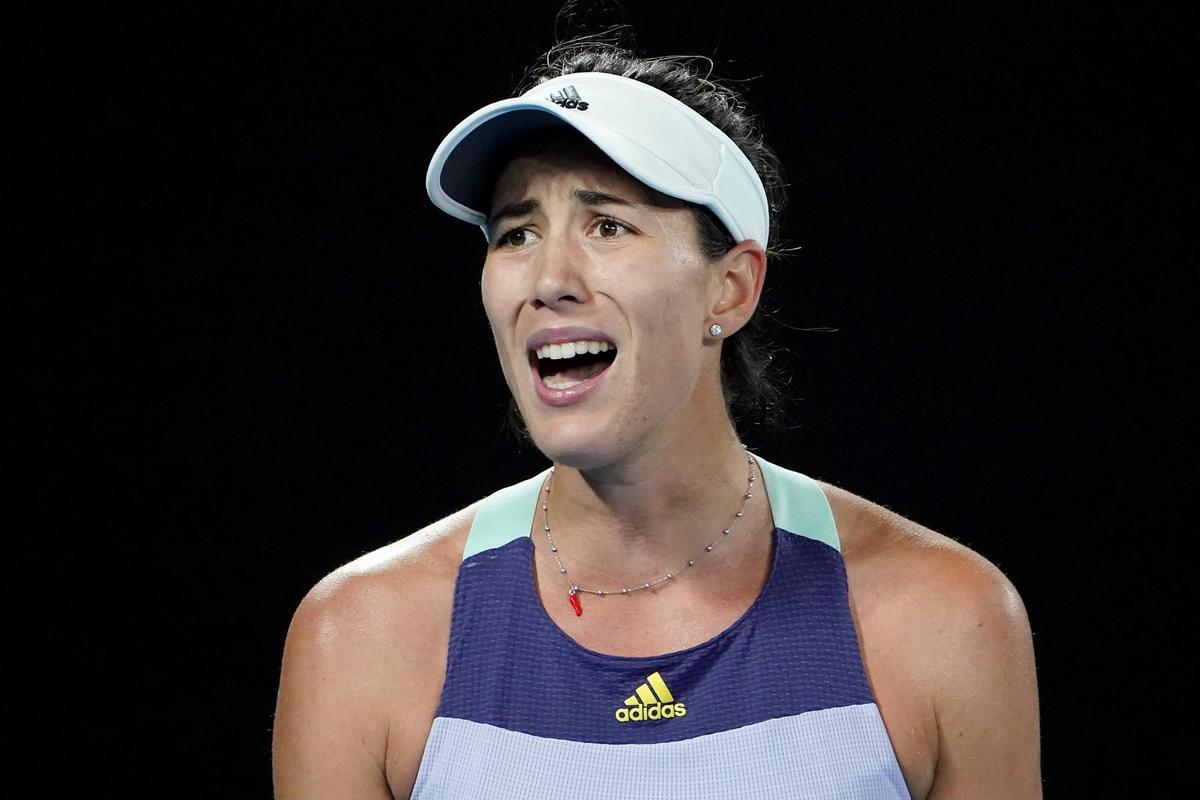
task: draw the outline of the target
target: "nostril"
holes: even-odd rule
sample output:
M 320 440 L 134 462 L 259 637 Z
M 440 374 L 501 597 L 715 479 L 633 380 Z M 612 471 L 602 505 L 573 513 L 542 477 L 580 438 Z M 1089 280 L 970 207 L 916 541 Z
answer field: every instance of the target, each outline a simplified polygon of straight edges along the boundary
M 557 304 L 566 303 L 571 303 L 576 304 L 581 302 L 574 294 L 563 294 L 555 296 L 548 301 L 541 296 L 536 296 L 531 299 L 530 303 L 533 308 L 538 309 L 552 307 Z

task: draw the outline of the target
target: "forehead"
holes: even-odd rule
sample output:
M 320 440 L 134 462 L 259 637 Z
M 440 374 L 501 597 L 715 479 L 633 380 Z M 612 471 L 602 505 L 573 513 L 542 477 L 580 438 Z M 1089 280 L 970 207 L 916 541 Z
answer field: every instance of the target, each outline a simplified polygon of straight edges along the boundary
M 600 186 L 619 191 L 622 196 L 632 202 L 668 209 L 689 207 L 687 203 L 652 189 L 631 176 L 582 135 L 566 128 L 552 130 L 524 140 L 498 162 L 493 185 L 491 212 L 501 203 L 522 199 L 535 183 L 562 177 L 586 182 L 590 188 Z

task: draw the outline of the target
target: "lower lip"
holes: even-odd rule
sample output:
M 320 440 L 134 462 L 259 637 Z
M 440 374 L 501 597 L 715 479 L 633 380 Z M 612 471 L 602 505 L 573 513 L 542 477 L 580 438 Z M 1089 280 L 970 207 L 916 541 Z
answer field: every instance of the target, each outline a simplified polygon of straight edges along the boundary
M 559 407 L 572 405 L 581 402 L 594 391 L 613 368 L 611 363 L 608 368 L 586 380 L 569 388 L 563 389 L 552 389 L 544 384 L 535 364 L 531 364 L 530 367 L 536 392 L 540 400 L 547 405 Z

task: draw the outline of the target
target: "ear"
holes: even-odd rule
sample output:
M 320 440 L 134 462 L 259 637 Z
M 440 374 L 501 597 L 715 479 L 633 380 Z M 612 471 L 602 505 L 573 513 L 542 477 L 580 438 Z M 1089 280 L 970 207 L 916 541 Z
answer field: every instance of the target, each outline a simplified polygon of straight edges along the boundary
M 719 324 L 723 330 L 723 336 L 728 336 L 743 327 L 753 314 L 759 302 L 766 275 L 767 264 L 765 253 L 760 245 L 752 240 L 746 240 L 734 246 L 714 266 L 713 303 L 710 309 L 710 321 Z

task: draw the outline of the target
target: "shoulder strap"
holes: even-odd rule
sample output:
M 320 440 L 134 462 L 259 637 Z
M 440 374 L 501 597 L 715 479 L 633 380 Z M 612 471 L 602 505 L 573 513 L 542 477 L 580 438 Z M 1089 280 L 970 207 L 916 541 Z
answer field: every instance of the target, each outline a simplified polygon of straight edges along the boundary
M 549 469 L 524 481 L 499 490 L 483 500 L 474 518 L 464 550 L 464 560 L 480 552 L 500 547 L 512 540 L 528 535 L 538 500 L 538 494 L 549 472 Z
M 762 473 L 774 521 L 775 526 L 787 532 L 820 541 L 840 552 L 840 543 L 831 509 L 824 493 L 816 481 L 806 475 L 774 465 L 759 456 L 754 457 Z

